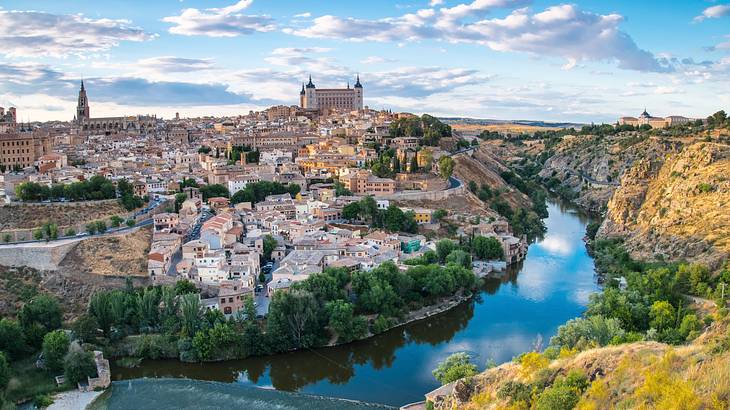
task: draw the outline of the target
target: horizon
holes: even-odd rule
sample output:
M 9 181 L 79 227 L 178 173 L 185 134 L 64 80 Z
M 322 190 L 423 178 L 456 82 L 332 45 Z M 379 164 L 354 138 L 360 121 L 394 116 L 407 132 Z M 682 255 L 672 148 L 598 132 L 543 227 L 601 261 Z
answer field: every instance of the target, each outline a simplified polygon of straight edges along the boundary
M 137 2 L 67 2 L 0 0 L 0 106 L 18 108 L 19 121 L 71 121 L 81 78 L 85 83 L 93 117 L 148 114 L 160 117 L 220 117 L 242 115 L 274 105 L 297 105 L 301 85 L 311 75 L 318 88 L 343 87 L 359 74 L 364 88 L 364 104 L 370 108 L 460 118 L 561 123 L 614 123 L 620 116 L 636 116 L 646 107 L 652 115 L 703 118 L 730 105 L 730 93 L 717 92 L 730 81 L 730 4 L 697 0 L 666 7 L 659 0 L 636 4 L 626 1 L 606 3 L 588 0 L 568 4 L 555 1 L 503 0 L 420 0 L 394 4 L 381 0 L 364 4 L 319 4 L 313 1 L 264 1 L 244 0 Z

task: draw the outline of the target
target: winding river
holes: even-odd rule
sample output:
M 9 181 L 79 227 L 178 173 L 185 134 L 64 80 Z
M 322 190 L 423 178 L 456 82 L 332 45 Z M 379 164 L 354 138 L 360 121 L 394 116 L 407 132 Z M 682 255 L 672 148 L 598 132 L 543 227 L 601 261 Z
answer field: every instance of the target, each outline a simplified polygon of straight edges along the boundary
M 278 403 L 285 409 L 316 408 L 358 408 L 362 404 L 310 396 L 321 396 L 397 406 L 423 399 L 423 394 L 439 386 L 430 373 L 435 365 L 453 352 L 469 351 L 482 368 L 490 359 L 500 364 L 539 344 L 546 345 L 560 324 L 583 313 L 590 294 L 598 290 L 594 274 L 594 265 L 582 241 L 589 218 L 557 203 L 548 203 L 549 216 L 545 221 L 548 231 L 543 239 L 531 245 L 524 263 L 514 267 L 501 279 L 490 279 L 476 298 L 443 314 L 398 328 L 367 340 L 343 346 L 304 351 L 280 355 L 217 363 L 186 364 L 175 361 L 144 361 L 140 367 L 130 369 L 113 367 L 112 372 L 115 383 L 110 394 L 101 402 L 103 408 L 180 408 L 184 404 L 199 408 L 215 408 L 216 400 L 254 409 L 259 402 Z M 277 390 L 263 392 L 253 387 Z M 198 380 L 169 380 L 182 378 Z

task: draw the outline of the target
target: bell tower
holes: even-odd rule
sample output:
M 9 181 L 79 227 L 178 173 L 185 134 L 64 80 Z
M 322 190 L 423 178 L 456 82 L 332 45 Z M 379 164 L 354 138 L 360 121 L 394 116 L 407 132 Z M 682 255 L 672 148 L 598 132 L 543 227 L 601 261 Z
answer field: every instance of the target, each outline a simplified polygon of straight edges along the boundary
M 76 114 L 76 122 L 81 123 L 90 118 L 90 111 L 87 97 L 85 89 L 83 80 L 81 80 L 81 85 L 79 93 Z

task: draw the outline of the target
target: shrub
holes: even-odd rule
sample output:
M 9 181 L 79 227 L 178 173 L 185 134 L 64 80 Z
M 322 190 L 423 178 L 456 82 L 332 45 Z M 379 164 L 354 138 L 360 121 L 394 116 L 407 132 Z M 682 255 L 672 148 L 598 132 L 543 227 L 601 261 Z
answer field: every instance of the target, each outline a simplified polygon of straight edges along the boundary
M 523 377 L 528 378 L 532 378 L 532 376 L 541 370 L 546 368 L 549 364 L 550 360 L 538 352 L 532 352 L 523 354 L 519 359 L 519 363 L 520 363 L 522 367 L 520 372 Z
M 577 404 L 579 400 L 579 396 L 575 390 L 566 386 L 555 386 L 544 390 L 538 397 L 534 407 L 535 410 L 572 410 Z
M 435 378 L 443 385 L 447 384 L 460 379 L 473 376 L 477 373 L 477 366 L 470 362 L 471 358 L 467 353 L 461 352 L 451 355 L 437 366 L 432 372 Z
M 60 370 L 63 368 L 64 358 L 69 349 L 70 341 L 64 330 L 57 330 L 48 333 L 44 336 L 42 348 L 45 364 L 48 369 L 55 372 Z
M 83 351 L 81 348 L 73 348 L 66 356 L 64 362 L 64 375 L 67 383 L 74 385 L 88 377 L 92 377 L 96 375 L 96 367 L 92 353 Z

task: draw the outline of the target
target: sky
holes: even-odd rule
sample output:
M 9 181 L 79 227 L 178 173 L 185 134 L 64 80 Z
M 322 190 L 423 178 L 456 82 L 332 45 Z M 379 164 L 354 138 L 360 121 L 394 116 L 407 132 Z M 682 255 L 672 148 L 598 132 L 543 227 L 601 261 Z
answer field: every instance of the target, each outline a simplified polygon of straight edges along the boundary
M 317 87 L 344 87 L 359 75 L 364 88 L 365 104 L 371 108 L 459 117 L 570 122 L 615 122 L 619 116 L 637 115 L 645 108 L 655 116 L 682 115 L 701 118 L 721 109 L 730 109 L 730 0 L 616 1 L 589 0 L 566 3 L 550 0 L 370 0 L 366 1 L 266 0 L 132 0 L 124 1 L 0 0 L 0 106 L 15 106 L 22 121 L 72 120 L 81 78 L 86 85 L 92 117 L 153 114 L 169 119 L 179 112 L 182 117 L 238 115 L 277 104 L 297 105 L 301 84 L 311 75 Z

